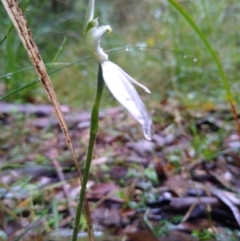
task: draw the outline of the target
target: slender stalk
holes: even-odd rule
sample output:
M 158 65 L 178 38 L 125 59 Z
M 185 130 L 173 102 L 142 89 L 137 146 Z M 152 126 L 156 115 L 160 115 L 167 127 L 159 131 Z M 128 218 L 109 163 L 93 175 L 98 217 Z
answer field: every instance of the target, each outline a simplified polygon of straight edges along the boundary
M 12 25 L 9 29 L 8 31 L 2 39 L 1 41 L 0 39 L 0 47 L 3 43 L 8 37 L 14 28 L 14 25 Z M 29 0 L 26 4 L 23 10 L 24 13 L 26 9 L 31 1 L 32 0 Z
M 84 173 L 82 183 L 81 190 L 79 196 L 79 201 L 77 207 L 74 226 L 73 231 L 72 237 L 72 241 L 77 241 L 78 231 L 80 221 L 82 212 L 82 208 L 84 203 L 84 200 L 89 173 L 91 164 L 93 150 L 94 148 L 95 138 L 97 134 L 98 129 L 99 109 L 100 103 L 105 84 L 102 75 L 102 69 L 100 64 L 99 63 L 98 79 L 96 95 L 94 104 L 92 110 L 91 116 L 90 137 L 88 147 L 87 155 Z
M 202 32 L 195 23 L 194 21 L 190 16 L 176 0 L 168 0 L 168 1 L 185 19 L 190 25 L 197 34 L 201 40 L 212 57 L 216 65 L 223 84 L 224 88 L 226 92 L 226 95 L 230 105 L 235 122 L 238 133 L 240 136 L 240 125 L 238 121 L 238 117 L 237 113 L 236 108 L 231 90 L 231 87 L 227 78 L 225 74 L 221 63 L 216 53 L 208 40 Z

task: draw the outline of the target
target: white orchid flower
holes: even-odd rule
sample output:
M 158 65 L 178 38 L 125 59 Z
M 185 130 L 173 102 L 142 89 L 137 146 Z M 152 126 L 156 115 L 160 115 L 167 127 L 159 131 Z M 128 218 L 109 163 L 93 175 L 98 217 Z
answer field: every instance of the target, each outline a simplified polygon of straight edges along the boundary
M 146 93 L 151 93 L 148 88 L 143 85 L 139 83 L 126 73 L 120 67 L 108 60 L 108 56 L 103 50 L 100 45 L 100 41 L 102 36 L 105 32 L 112 32 L 110 25 L 102 26 L 98 27 L 98 19 L 94 19 L 94 8 L 95 0 L 90 0 L 88 6 L 84 27 L 84 36 L 87 47 L 90 51 L 93 57 L 97 62 L 101 64 L 103 76 L 105 83 L 112 94 L 132 115 L 138 122 L 142 125 L 143 133 L 146 139 L 151 140 L 153 132 L 153 127 L 151 118 L 146 109 L 144 104 L 141 100 L 133 84 L 137 85 L 144 89 Z

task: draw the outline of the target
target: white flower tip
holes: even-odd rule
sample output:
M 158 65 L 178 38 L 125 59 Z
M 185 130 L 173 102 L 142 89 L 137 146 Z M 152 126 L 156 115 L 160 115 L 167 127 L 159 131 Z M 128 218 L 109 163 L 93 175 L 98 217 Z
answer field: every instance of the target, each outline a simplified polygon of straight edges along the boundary
M 154 133 L 154 129 L 151 119 L 149 123 L 146 123 L 142 125 L 144 137 L 148 140 L 151 141 Z
M 133 82 L 142 88 L 145 92 L 151 94 L 151 91 L 145 86 L 137 82 Z
M 150 94 L 151 94 L 151 91 L 149 89 L 146 88 L 144 89 L 145 91 L 146 92 Z

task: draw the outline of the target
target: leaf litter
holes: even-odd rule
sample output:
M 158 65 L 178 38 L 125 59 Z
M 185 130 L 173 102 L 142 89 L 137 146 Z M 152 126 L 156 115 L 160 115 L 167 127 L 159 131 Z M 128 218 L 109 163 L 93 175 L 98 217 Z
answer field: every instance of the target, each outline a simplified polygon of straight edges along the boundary
M 240 208 L 239 192 L 240 188 L 240 158 L 239 153 L 240 139 L 234 129 L 231 113 L 223 108 L 193 111 L 187 107 L 168 101 L 164 101 L 152 111 L 157 117 L 161 111 L 161 117 L 154 121 L 155 133 L 152 143 L 144 140 L 138 127 L 122 108 L 113 108 L 100 111 L 100 128 L 97 139 L 88 187 L 87 197 L 89 201 L 96 232 L 108 233 L 112 237 L 99 239 L 97 234 L 96 240 L 119 240 L 125 235 L 126 239 L 136 241 L 149 240 L 186 240 L 209 240 L 239 240 Z M 79 189 L 76 169 L 70 155 L 63 135 L 49 106 L 23 105 L 0 103 L 0 123 L 1 127 L 0 144 L 0 207 L 0 227 L 7 235 L 9 241 L 21 236 L 21 240 L 57 240 L 56 235 L 59 229 L 60 240 L 68 240 L 77 200 L 76 199 Z M 62 106 L 73 143 L 81 166 L 83 166 L 87 149 L 90 113 L 73 110 L 66 106 Z M 86 228 L 84 219 L 81 223 L 82 229 Z

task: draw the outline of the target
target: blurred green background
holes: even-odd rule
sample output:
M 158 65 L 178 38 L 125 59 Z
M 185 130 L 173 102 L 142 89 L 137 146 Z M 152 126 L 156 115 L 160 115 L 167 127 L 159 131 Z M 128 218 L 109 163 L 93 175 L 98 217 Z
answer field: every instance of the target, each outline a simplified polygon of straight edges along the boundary
M 209 103 L 215 104 L 227 103 L 225 92 L 216 67 L 209 53 L 189 24 L 166 1 L 153 0 L 149 1 L 129 0 L 98 0 L 96 4 L 95 16 L 99 17 L 100 26 L 109 24 L 113 29 L 112 33 L 102 38 L 102 47 L 108 51 L 109 59 L 117 64 L 134 78 L 146 86 L 152 91 L 151 95 L 146 94 L 138 88 L 143 100 L 152 107 L 167 99 L 176 99 L 188 106 Z M 97 65 L 92 58 L 85 59 L 90 55 L 84 45 L 82 33 L 82 26 L 88 1 L 76 0 L 67 0 L 35 1 L 31 0 L 24 11 L 30 28 L 44 60 L 48 65 L 49 71 L 56 71 L 50 75 L 61 103 L 80 109 L 87 109 L 91 107 L 95 92 L 97 71 Z M 179 1 L 203 32 L 217 52 L 231 86 L 235 100 L 239 103 L 240 98 L 238 92 L 239 87 L 240 63 L 240 2 L 236 0 L 193 0 L 189 1 Z M 0 93 L 1 97 L 37 78 L 35 71 L 27 69 L 32 66 L 15 30 L 14 29 L 0 46 Z M 9 97 L 4 101 L 19 102 L 44 103 L 48 102 L 45 92 L 40 82 Z M 0 11 L 0 42 L 11 28 L 11 22 L 1 4 Z M 112 96 L 105 90 L 102 107 L 117 105 Z M 19 3 L 24 10 L 28 1 L 24 0 Z M 76 62 L 73 66 L 68 64 Z M 57 59 L 53 62 L 57 54 Z

